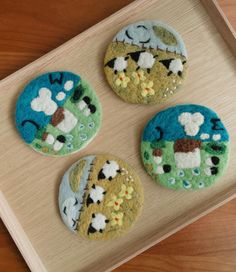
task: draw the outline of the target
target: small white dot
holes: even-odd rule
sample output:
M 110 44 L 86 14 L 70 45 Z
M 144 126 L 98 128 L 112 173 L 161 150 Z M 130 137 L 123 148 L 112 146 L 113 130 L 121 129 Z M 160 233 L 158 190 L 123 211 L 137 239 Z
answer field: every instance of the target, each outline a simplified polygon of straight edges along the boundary
M 217 141 L 221 139 L 221 135 L 219 134 L 214 134 L 212 138 L 213 138 L 214 141 Z
M 202 133 L 200 136 L 200 137 L 202 140 L 209 139 L 210 135 L 209 137 L 209 134 L 205 133 Z
M 69 91 L 73 88 L 74 84 L 73 81 L 69 80 L 70 81 L 66 81 L 64 85 L 64 89 L 67 91 Z
M 58 101 L 62 101 L 65 97 L 66 96 L 64 92 L 59 92 L 56 97 L 56 98 Z

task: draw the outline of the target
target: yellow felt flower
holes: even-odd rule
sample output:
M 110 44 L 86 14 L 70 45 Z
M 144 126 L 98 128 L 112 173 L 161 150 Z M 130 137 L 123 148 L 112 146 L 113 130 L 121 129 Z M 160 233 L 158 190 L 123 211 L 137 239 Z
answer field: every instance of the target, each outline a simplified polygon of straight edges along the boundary
M 141 95 L 144 97 L 152 95 L 156 94 L 155 93 L 154 89 L 152 88 L 153 86 L 153 81 L 150 81 L 146 83 L 144 81 L 141 85 L 142 90 Z
M 107 206 L 112 207 L 113 207 L 115 211 L 118 211 L 120 209 L 120 205 L 123 203 L 123 199 L 116 197 L 118 196 L 113 195 L 111 199 L 112 200 L 108 202 Z
M 117 86 L 121 86 L 122 88 L 126 88 L 128 83 L 130 82 L 130 78 L 126 76 L 124 72 L 120 72 L 122 73 L 119 73 L 115 81 L 115 85 Z
M 119 213 L 112 212 L 111 215 L 112 218 L 111 223 L 112 226 L 118 225 L 121 226 L 123 222 L 123 213 L 119 212 Z
M 139 81 L 144 81 L 146 78 L 144 74 L 144 71 L 143 70 L 139 70 L 137 71 L 132 73 L 132 77 L 134 78 L 134 84 L 137 85 L 141 82 Z
M 130 199 L 132 198 L 132 194 L 134 190 L 133 187 L 129 186 L 131 187 L 128 187 L 124 184 L 122 184 L 120 194 L 119 192 L 119 197 L 125 197 L 126 199 Z

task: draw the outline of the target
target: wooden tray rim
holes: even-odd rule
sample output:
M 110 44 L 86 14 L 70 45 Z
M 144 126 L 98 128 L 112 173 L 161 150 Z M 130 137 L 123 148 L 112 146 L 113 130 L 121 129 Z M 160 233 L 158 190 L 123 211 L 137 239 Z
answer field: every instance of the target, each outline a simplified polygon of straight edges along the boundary
M 197 211 L 191 210 L 192 217 L 189 221 L 185 219 L 185 214 L 181 216 L 182 217 L 166 227 L 164 232 L 160 234 L 160 232 L 154 235 L 141 246 L 141 247 L 128 257 L 110 267 L 103 271 L 110 271 L 116 268 L 158 243 L 192 223 L 230 201 L 236 198 L 236 186 L 232 186 L 219 193 L 219 196 L 209 200 L 209 204 L 205 203 Z M 7 228 L 10 234 L 17 246 L 31 271 L 42 272 L 47 271 L 46 267 L 45 267 L 15 215 L 8 203 L 2 191 L 0 189 L 0 217 Z M 59 54 L 63 52 L 65 46 L 73 47 L 74 42 L 84 38 L 88 34 L 96 31 L 96 29 L 105 22 L 111 21 L 113 16 L 117 16 L 137 7 L 144 1 L 142 0 L 136 0 L 128 5 L 91 27 L 39 58 L 27 65 L 1 80 L 0 85 L 8 84 L 12 77 L 17 75 L 20 72 L 27 73 L 27 70 L 34 65 L 37 67 L 37 63 L 41 62 L 45 63 Z M 230 23 L 216 0 L 200 0 L 200 1 L 207 11 L 210 17 L 216 26 L 218 30 L 236 58 L 236 32 Z M 151 0 L 150 2 L 155 2 L 155 0 Z

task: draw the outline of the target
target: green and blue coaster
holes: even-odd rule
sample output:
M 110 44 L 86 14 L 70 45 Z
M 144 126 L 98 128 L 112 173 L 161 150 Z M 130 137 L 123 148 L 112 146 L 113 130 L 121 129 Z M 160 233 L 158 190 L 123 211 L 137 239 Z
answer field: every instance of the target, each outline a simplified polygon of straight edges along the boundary
M 108 47 L 104 61 L 104 68 L 107 80 L 112 89 L 125 101 L 130 103 L 147 104 L 161 103 L 176 93 L 186 76 L 187 66 L 187 52 L 183 41 L 181 37 L 173 28 L 162 22 L 158 21 L 150 21 L 140 21 L 129 25 L 120 30 Z
M 118 237 L 123 234 L 132 227 L 141 211 L 143 203 L 143 192 L 140 180 L 138 176 L 135 172 L 132 167 L 122 160 L 114 156 L 108 155 L 91 155 L 82 158 L 68 169 L 62 179 L 59 190 L 59 208 L 62 219 L 69 230 L 87 239 L 94 240 L 105 240 Z
M 203 106 L 191 104 L 186 104 L 169 108 L 156 114 L 148 123 L 145 128 L 142 136 L 141 149 L 141 154 L 144 166 L 147 172 L 152 176 L 154 180 L 166 187 L 173 189 L 183 189 L 188 190 L 204 188 L 213 184 L 223 173 L 227 165 L 229 154 L 229 136 L 227 131 L 218 115 L 210 109 Z
M 24 89 L 17 100 L 16 109 L 16 126 L 23 140 L 35 150 L 46 155 L 61 156 L 69 154 L 78 151 L 87 145 L 96 135 L 101 125 L 101 107 L 97 96 L 89 84 L 78 75 L 70 72 L 60 71 L 43 74 L 31 81 Z

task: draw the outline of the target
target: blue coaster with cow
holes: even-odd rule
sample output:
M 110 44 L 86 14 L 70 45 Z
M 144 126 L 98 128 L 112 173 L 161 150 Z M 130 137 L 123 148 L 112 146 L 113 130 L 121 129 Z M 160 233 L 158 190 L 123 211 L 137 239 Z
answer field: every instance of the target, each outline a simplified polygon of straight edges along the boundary
M 78 75 L 70 72 L 60 71 L 43 74 L 28 83 L 18 98 L 16 106 L 16 127 L 24 141 L 35 150 L 46 155 L 61 156 L 69 154 L 78 151 L 86 146 L 96 135 L 100 127 L 101 121 L 101 107 L 98 98 L 90 85 Z
M 208 108 L 200 105 L 186 104 L 169 108 L 156 114 L 147 124 L 143 132 L 141 146 L 141 154 L 144 166 L 147 172 L 151 175 L 154 180 L 162 185 L 172 189 L 183 189 L 188 190 L 204 188 L 211 185 L 222 176 L 227 165 L 229 154 L 229 135 L 219 116 L 215 112 Z
M 125 101 L 130 103 L 147 104 L 161 103 L 176 93 L 186 76 L 187 66 L 187 52 L 183 41 L 180 35 L 170 26 L 160 21 L 140 21 L 129 25 L 120 30 L 109 45 L 104 60 L 104 68 L 107 80 L 112 89 Z

